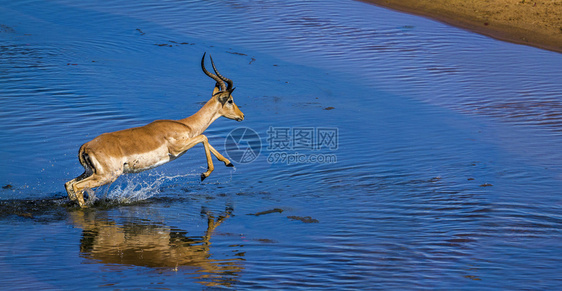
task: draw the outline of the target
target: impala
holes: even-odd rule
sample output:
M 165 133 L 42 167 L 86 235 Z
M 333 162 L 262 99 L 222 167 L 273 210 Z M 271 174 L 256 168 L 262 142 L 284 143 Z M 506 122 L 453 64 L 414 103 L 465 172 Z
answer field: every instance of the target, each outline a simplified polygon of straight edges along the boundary
M 78 159 L 85 170 L 83 174 L 65 184 L 66 190 L 70 200 L 77 200 L 81 208 L 87 207 L 84 200 L 84 190 L 89 192 L 94 188 L 111 183 L 124 173 L 136 173 L 156 167 L 175 159 L 197 144 L 203 143 L 207 162 L 207 171 L 200 175 L 202 181 L 209 176 L 214 169 L 211 154 L 231 168 L 233 164 L 210 145 L 206 136 L 202 134 L 215 120 L 222 116 L 241 122 L 244 118 L 244 115 L 233 101 L 233 81 L 221 75 L 216 68 L 211 57 L 211 62 L 215 74 L 210 73 L 205 67 L 205 53 L 200 63 L 204 73 L 216 82 L 211 98 L 201 109 L 191 116 L 180 120 L 158 120 L 144 126 L 103 134 L 84 144 L 79 148 Z

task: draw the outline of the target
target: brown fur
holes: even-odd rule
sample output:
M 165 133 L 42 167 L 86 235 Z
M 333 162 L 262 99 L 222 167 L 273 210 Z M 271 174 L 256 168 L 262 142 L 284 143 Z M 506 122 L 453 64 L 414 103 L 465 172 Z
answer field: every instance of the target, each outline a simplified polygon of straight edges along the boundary
M 146 170 L 168 162 L 178 157 L 197 144 L 203 143 L 207 160 L 208 170 L 201 175 L 202 180 L 210 175 L 214 168 L 211 158 L 211 153 L 228 166 L 233 166 L 230 162 L 208 143 L 207 137 L 202 134 L 211 123 L 222 116 L 239 121 L 244 120 L 244 115 L 233 101 L 232 91 L 220 91 L 219 87 L 215 86 L 212 97 L 198 112 L 182 120 L 158 120 L 144 126 L 102 134 L 81 146 L 78 156 L 80 162 L 85 169 L 84 174 L 64 184 L 70 200 L 77 200 L 81 208 L 86 207 L 83 196 L 83 192 L 96 187 L 111 183 L 124 173 L 133 173 Z

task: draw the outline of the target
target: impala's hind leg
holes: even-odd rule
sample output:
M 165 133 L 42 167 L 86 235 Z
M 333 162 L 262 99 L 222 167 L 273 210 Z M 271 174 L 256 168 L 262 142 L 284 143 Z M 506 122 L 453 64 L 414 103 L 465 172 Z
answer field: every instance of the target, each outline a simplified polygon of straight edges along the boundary
M 87 207 L 84 200 L 84 191 L 89 191 L 87 192 L 92 194 L 91 189 L 111 183 L 116 180 L 119 175 L 100 175 L 95 173 L 73 184 L 72 187 L 75 194 L 80 207 L 85 208 Z
M 86 168 L 85 172 L 76 178 L 71 180 L 66 183 L 65 184 L 65 188 L 67 192 L 69 199 L 72 201 L 76 200 L 77 198 L 76 194 L 73 188 L 73 185 L 78 182 L 92 175 L 94 173 L 88 168 Z
M 73 201 L 77 199 L 76 194 L 73 189 L 73 184 L 76 183 L 76 182 L 78 178 L 76 178 L 71 180 L 66 183 L 65 184 L 65 188 L 67 192 L 68 196 L 71 201 Z
M 79 158 L 80 162 L 84 168 L 84 172 L 79 176 L 65 183 L 65 188 L 67 192 L 68 196 L 71 201 L 73 201 L 77 199 L 77 195 L 73 186 L 78 182 L 83 180 L 93 175 L 94 174 L 93 167 L 93 166 L 87 154 L 83 153 L 82 148 L 79 154 Z

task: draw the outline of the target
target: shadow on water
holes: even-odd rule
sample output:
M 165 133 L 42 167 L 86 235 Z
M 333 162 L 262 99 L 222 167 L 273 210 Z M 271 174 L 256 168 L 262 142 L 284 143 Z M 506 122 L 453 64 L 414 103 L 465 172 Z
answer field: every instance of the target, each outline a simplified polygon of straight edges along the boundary
M 9 200 L 0 200 L 0 219 L 4 219 L 12 217 L 18 217 L 26 219 L 32 219 L 36 221 L 42 221 L 46 222 L 56 220 L 62 220 L 66 218 L 68 211 L 75 207 L 68 201 L 67 197 L 62 197 L 51 198 L 47 198 L 39 200 L 35 199 Z

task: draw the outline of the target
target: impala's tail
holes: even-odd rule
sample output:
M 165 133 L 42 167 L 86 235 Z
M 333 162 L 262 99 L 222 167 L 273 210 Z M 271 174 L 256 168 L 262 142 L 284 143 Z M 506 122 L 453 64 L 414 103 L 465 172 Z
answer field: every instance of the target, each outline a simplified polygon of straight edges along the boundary
M 77 179 L 77 181 L 79 181 L 84 179 L 90 176 L 94 173 L 96 172 L 96 170 L 89 155 L 88 154 L 85 149 L 85 145 L 81 145 L 78 156 L 80 162 L 84 168 L 85 169 L 84 173 L 80 175 Z

